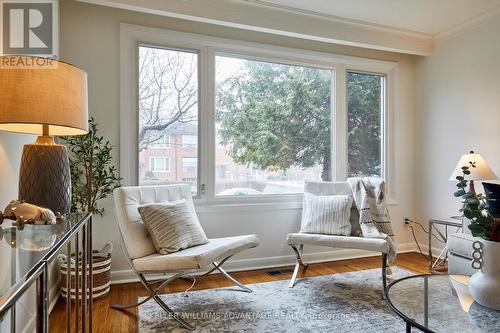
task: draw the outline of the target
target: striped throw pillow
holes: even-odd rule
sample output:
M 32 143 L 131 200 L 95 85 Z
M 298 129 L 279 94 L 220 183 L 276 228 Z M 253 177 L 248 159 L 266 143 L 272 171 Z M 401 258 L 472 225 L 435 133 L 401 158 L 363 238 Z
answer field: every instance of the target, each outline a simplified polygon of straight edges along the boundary
M 156 250 L 161 254 L 167 254 L 191 247 L 208 243 L 208 240 L 195 213 L 189 207 L 185 199 L 173 202 L 152 204 L 144 206 L 138 207 L 139 212 L 146 227 L 150 234 Z
M 333 235 L 340 235 L 347 236 L 351 235 L 351 228 L 350 217 L 353 200 L 352 196 L 348 195 L 315 195 L 308 192 L 304 193 L 302 218 L 301 227 L 301 232 L 305 233 L 309 233 Z

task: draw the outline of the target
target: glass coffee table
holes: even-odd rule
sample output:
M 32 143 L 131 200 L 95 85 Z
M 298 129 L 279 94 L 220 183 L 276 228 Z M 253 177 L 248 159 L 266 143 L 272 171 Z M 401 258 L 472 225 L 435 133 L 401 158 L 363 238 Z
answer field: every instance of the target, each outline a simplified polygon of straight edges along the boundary
M 468 276 L 427 274 L 405 277 L 389 284 L 385 291 L 387 303 L 394 312 L 406 322 L 406 332 L 411 332 L 412 326 L 424 332 L 438 333 L 445 332 L 458 332 L 462 333 L 477 332 L 500 332 L 500 312 L 481 306 L 472 299 L 468 289 Z

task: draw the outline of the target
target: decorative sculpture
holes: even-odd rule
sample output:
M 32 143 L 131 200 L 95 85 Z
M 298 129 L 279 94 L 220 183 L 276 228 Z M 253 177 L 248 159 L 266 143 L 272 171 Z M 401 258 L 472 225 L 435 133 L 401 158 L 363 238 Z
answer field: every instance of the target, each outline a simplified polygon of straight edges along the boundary
M 29 224 L 46 225 L 55 224 L 62 221 L 64 217 L 61 213 L 57 212 L 55 215 L 50 209 L 27 203 L 25 201 L 13 200 L 7 205 L 4 211 L 0 211 L 0 225 L 5 217 L 6 218 L 16 221 L 13 224 L 17 226 L 18 229 L 22 230 L 25 224 Z

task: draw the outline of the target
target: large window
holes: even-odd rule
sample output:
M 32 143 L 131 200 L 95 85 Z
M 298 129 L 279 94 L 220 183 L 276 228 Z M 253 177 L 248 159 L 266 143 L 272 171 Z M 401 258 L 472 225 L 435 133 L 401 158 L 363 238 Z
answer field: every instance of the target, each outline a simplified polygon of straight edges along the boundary
M 347 74 L 347 104 L 348 126 L 348 177 L 363 176 L 371 176 L 373 175 L 382 176 L 382 149 L 383 111 L 385 108 L 385 76 L 376 74 L 371 74 L 349 71 Z
M 218 204 L 246 202 L 280 204 L 291 200 L 295 206 L 300 203 L 305 181 L 345 180 L 349 177 L 379 175 L 388 182 L 388 196 L 392 198 L 391 174 L 395 168 L 391 142 L 394 125 L 391 115 L 395 104 L 392 88 L 398 71 L 395 63 L 251 43 L 124 25 L 122 29 L 121 136 L 121 172 L 127 185 L 164 184 L 186 182 L 192 185 L 193 195 L 201 202 Z
M 216 195 L 249 195 L 295 193 L 302 192 L 305 180 L 331 180 L 331 135 L 332 115 L 331 111 L 333 70 L 306 66 L 302 66 L 224 56 L 216 56 L 216 124 L 216 178 L 215 191 Z
M 185 138 L 197 138 L 198 132 L 198 56 L 197 52 L 140 45 L 138 55 L 138 116 L 139 122 L 138 145 L 139 185 L 156 184 L 163 184 L 181 182 L 187 177 L 196 179 L 197 174 L 190 169 L 188 173 L 182 166 L 184 155 L 189 154 L 196 164 L 198 152 L 195 145 L 185 145 Z M 185 147 L 194 148 L 186 151 Z

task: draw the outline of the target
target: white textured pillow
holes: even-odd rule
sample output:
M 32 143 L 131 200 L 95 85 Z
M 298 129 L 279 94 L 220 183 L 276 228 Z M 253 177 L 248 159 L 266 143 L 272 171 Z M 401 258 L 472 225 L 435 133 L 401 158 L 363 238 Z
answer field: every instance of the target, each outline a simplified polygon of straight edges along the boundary
M 316 195 L 306 192 L 304 195 L 302 213 L 301 232 L 308 233 L 349 236 L 351 233 L 351 228 L 350 217 L 353 200 L 352 196 L 348 195 Z
M 191 247 L 208 243 L 208 240 L 203 230 L 195 213 L 190 210 L 186 200 L 179 200 L 179 201 L 167 203 L 159 203 L 138 207 L 139 212 L 146 227 L 150 234 L 156 249 L 160 254 L 167 254 Z

